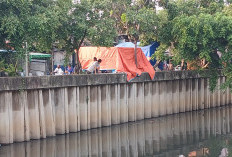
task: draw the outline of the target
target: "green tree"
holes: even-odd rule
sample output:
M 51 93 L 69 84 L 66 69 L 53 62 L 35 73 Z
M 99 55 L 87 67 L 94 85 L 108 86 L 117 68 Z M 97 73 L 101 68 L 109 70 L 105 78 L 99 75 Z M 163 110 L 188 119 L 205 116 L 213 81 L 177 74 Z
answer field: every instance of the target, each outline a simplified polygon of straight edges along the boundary
M 137 66 L 137 58 L 136 54 L 137 50 L 137 41 L 141 41 L 142 44 L 146 44 L 150 42 L 155 40 L 154 37 L 156 37 L 157 19 L 155 7 L 155 3 L 153 1 L 141 0 L 129 1 L 115 0 L 117 1 L 112 1 L 112 6 L 113 10 L 111 10 L 111 17 L 115 22 L 116 20 L 115 26 L 117 29 L 118 34 L 125 34 L 129 36 L 130 41 L 134 42 L 135 46 L 135 62 Z
M 107 1 L 93 0 L 81 0 L 80 3 L 73 4 L 71 0 L 64 1 L 60 0 L 55 1 L 51 0 L 42 1 L 36 0 L 30 0 L 18 1 L 10 0 L 1 2 L 0 9 L 1 13 L 0 14 L 0 43 L 2 48 L 7 48 L 7 45 L 4 44 L 6 40 L 10 40 L 17 53 L 18 58 L 25 58 L 25 43 L 27 43 L 29 51 L 44 51 L 48 52 L 53 48 L 54 44 L 58 47 L 66 50 L 68 55 L 74 52 L 75 49 L 79 49 L 84 40 L 85 40 L 96 46 L 108 46 L 113 44 L 113 40 L 116 35 L 116 32 L 114 28 L 112 19 L 109 18 L 110 12 L 106 10 Z
M 157 29 L 157 38 L 161 45 L 156 53 L 156 57 L 162 59 L 164 53 L 168 48 L 172 54 L 174 59 L 179 60 L 184 59 L 187 61 L 196 61 L 200 62 L 201 59 L 209 63 L 204 65 L 205 67 L 207 64 L 210 71 L 210 78 L 211 89 L 215 89 L 218 73 L 218 68 L 222 68 L 222 71 L 227 78 L 226 82 L 221 88 L 231 87 L 232 80 L 231 63 L 232 59 L 231 46 L 231 5 L 231 1 L 227 1 L 227 5 L 224 4 L 224 1 L 220 0 L 186 0 L 162 0 L 158 3 L 165 9 L 157 13 L 158 19 L 164 19 L 159 21 Z M 218 58 L 217 52 L 222 53 L 222 58 Z M 201 65 L 196 68 L 201 69 L 202 67 Z
M 58 1 L 46 0 L 48 1 L 29 0 L 19 1 L 10 0 L 6 1 L 2 1 L 0 7 L 0 47 L 6 49 L 10 49 L 14 48 L 17 52 L 15 65 L 9 65 L 10 70 L 15 69 L 15 73 L 18 61 L 24 59 L 27 51 L 50 51 L 52 44 L 56 37 L 56 33 L 55 31 L 59 22 L 57 6 Z M 10 44 L 6 44 L 5 45 L 6 41 L 10 41 L 11 46 L 8 45 Z
M 50 50 L 52 43 L 56 39 L 56 34 L 55 30 L 59 24 L 59 15 L 56 3 L 59 3 L 59 1 L 55 2 L 51 0 L 43 1 L 43 2 L 35 0 L 31 1 L 32 0 L 18 1 L 10 0 L 1 2 L 0 9 L 1 13 L 0 20 L 1 26 L 0 30 L 1 38 L 1 44 L 5 43 L 4 40 L 9 40 L 14 44 L 15 49 L 20 50 L 22 47 L 24 42 L 27 42 L 29 47 L 34 49 L 43 51 L 44 50 Z
M 68 52 L 67 57 L 73 53 L 76 48 L 77 52 L 84 41 L 86 41 L 95 46 L 113 46 L 114 37 L 116 36 L 116 32 L 115 27 L 112 26 L 114 22 L 110 17 L 110 12 L 107 8 L 108 4 L 107 1 L 93 0 L 81 0 L 80 3 L 75 4 L 71 4 L 71 5 L 67 7 L 66 12 L 62 14 L 63 21 L 61 19 L 61 24 L 57 30 L 58 33 L 56 38 L 58 42 L 57 45 L 60 48 L 64 48 Z M 78 53 L 76 53 L 76 63 L 80 65 L 79 60 Z

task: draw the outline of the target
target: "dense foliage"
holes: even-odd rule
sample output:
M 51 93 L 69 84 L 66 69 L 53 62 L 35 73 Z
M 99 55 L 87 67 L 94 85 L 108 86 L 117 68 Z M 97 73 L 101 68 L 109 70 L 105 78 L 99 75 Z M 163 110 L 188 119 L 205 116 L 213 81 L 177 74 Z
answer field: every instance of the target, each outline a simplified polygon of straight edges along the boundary
M 232 78 L 231 67 L 232 52 L 231 48 L 232 40 L 231 21 L 232 23 L 231 5 L 229 0 L 225 2 L 222 0 L 217 1 L 215 0 L 190 0 L 186 1 L 182 0 L 173 1 L 171 0 L 164 0 L 159 3 L 165 8 L 157 14 L 165 19 L 162 23 L 160 23 L 163 27 L 159 27 L 157 39 L 161 42 L 161 46 L 158 48 L 158 52 L 156 53 L 156 57 L 162 59 L 165 51 L 169 48 L 170 53 L 172 54 L 174 60 L 179 60 L 183 59 L 189 63 L 190 65 L 195 67 L 191 69 L 203 69 L 208 68 L 211 72 L 211 77 L 210 83 L 212 91 L 216 87 L 216 83 L 218 74 L 218 68 L 222 69 L 222 71 L 227 77 L 226 83 L 222 87 L 224 88 L 231 87 Z
M 114 41 L 118 35 L 127 34 L 131 41 L 141 41 L 143 45 L 155 41 L 161 42 L 155 57 L 161 60 L 165 58 L 164 52 L 168 50 L 177 64 L 182 59 L 195 66 L 194 69 L 201 69 L 208 68 L 211 72 L 211 87 L 214 88 L 216 84 L 217 69 L 221 68 L 223 73 L 227 76 L 227 81 L 222 87 L 231 87 L 232 77 L 232 71 L 231 56 L 232 52 L 231 48 L 232 38 L 232 9 L 231 0 L 134 0 L 81 0 L 73 4 L 71 0 L 64 1 L 62 0 L 48 0 L 44 1 L 34 0 L 24 0 L 20 1 L 10 0 L 5 0 L 0 2 L 0 48 L 9 49 L 15 48 L 19 57 L 24 58 L 26 50 L 25 43 L 28 42 L 28 51 L 45 51 L 49 53 L 51 49 L 55 46 L 66 50 L 70 55 L 84 43 L 96 46 L 113 46 Z M 157 10 L 157 6 L 162 7 L 162 10 Z M 10 44 L 5 43 L 9 40 Z M 221 54 L 219 58 L 218 53 Z
M 74 52 L 74 49 L 79 49 L 84 40 L 85 40 L 97 46 L 101 45 L 106 46 L 113 45 L 114 38 L 116 34 L 114 27 L 110 27 L 113 25 L 113 19 L 108 18 L 110 14 L 106 8 L 107 3 L 100 0 L 82 0 L 78 3 L 74 4 L 71 0 L 62 1 L 64 0 L 48 0 L 44 1 L 36 0 L 24 0 L 22 1 L 9 0 L 0 2 L 0 47 L 3 49 L 10 49 L 14 48 L 17 52 L 17 57 L 21 60 L 25 58 L 26 47 L 28 51 L 37 51 L 41 52 L 44 51 L 49 53 L 54 46 L 64 49 L 70 54 Z M 6 41 L 10 41 L 10 43 L 6 44 Z

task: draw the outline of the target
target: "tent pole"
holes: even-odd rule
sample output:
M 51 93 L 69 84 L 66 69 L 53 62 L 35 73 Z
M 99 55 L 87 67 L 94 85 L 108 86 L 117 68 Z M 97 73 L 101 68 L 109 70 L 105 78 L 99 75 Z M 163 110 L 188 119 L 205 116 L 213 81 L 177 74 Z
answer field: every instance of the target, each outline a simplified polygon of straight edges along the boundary
M 138 68 L 137 59 L 137 40 L 135 40 L 135 46 L 134 50 L 135 60 L 136 67 Z

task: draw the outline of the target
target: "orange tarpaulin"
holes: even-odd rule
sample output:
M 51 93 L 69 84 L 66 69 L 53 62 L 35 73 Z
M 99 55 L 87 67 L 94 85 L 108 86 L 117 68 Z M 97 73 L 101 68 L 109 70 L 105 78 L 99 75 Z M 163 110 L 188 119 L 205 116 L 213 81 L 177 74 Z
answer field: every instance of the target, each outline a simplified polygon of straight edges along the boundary
M 137 76 L 136 75 L 136 74 L 141 75 L 142 72 L 148 72 L 152 80 L 154 78 L 155 72 L 152 66 L 146 58 L 146 57 L 140 48 L 137 49 L 137 57 L 138 67 L 136 67 L 134 53 L 134 48 L 111 47 L 110 48 L 102 47 L 81 47 L 79 51 L 79 58 L 83 69 L 86 69 L 92 64 L 94 56 L 98 58 L 96 59 L 102 59 L 102 61 L 100 65 L 100 69 L 114 69 L 118 72 L 123 72 L 127 73 L 127 79 L 128 81 Z

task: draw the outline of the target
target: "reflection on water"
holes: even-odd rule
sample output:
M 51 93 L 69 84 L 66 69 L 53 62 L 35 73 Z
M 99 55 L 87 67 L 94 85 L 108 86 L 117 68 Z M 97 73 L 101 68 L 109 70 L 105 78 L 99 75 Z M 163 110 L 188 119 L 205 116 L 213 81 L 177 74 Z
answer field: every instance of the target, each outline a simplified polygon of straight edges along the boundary
M 197 112 L 193 112 L 146 120 L 133 123 L 129 123 L 86 131 L 53 137 L 42 140 L 35 140 L 30 142 L 11 144 L 13 145 L 0 146 L 0 156 L 9 157 L 65 157 L 88 156 L 121 156 L 125 157 L 130 156 L 156 156 L 169 157 L 182 155 L 187 156 L 217 156 L 225 154 L 232 151 L 232 135 L 230 135 L 232 128 L 232 107 L 225 107 Z

